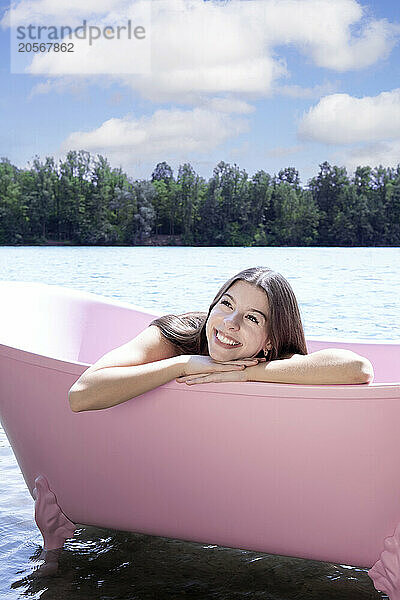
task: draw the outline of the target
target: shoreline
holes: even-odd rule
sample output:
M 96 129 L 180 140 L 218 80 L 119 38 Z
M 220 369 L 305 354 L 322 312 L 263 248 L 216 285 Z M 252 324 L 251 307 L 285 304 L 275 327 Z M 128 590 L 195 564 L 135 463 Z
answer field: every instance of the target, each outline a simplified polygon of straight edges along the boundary
M 217 246 L 203 245 L 191 243 L 187 244 L 182 241 L 181 236 L 171 236 L 162 235 L 156 236 L 136 244 L 79 244 L 66 240 L 62 241 L 48 240 L 44 242 L 38 243 L 31 242 L 15 244 L 0 244 L 0 247 L 124 247 L 128 248 L 137 247 L 203 247 L 251 248 L 283 248 L 287 247 L 296 248 L 400 248 L 400 245 L 389 245 L 385 244 L 379 245 L 329 245 L 323 244 L 319 245 L 315 244 L 311 245 L 289 245 L 285 244 L 281 245 L 245 245 L 239 245 L 235 246 L 229 245 L 221 245 Z
M 73 246 L 86 246 L 119 247 L 151 246 L 185 246 L 180 235 L 156 235 L 144 240 L 140 243 L 128 245 L 129 244 L 119 244 L 115 243 L 111 244 L 76 244 L 69 240 L 46 240 L 40 243 L 29 243 L 13 244 L 16 246 L 60 246 L 64 247 Z

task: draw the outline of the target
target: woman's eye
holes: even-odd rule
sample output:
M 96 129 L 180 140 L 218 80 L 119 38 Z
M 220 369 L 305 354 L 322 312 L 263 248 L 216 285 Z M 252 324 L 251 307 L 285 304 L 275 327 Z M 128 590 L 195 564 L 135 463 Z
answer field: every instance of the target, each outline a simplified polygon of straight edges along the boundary
M 247 318 L 257 324 L 259 323 L 259 320 L 253 315 L 247 315 Z
M 227 300 L 223 300 L 222 299 L 221 304 L 223 304 L 230 307 L 232 306 L 230 302 Z

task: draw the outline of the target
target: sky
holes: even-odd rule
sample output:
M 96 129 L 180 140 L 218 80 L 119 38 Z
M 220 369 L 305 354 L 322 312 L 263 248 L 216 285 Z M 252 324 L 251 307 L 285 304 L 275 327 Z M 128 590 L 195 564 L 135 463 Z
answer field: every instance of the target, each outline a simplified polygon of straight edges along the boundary
M 272 174 L 287 166 L 298 169 L 303 184 L 317 174 L 322 161 L 346 167 L 350 175 L 358 165 L 395 167 L 400 161 L 400 16 L 397 0 L 179 0 L 20 0 L 11 4 L 0 1 L 0 154 L 19 167 L 27 167 L 35 156 L 62 158 L 70 150 L 84 150 L 107 157 L 112 167 L 121 167 L 130 177 L 149 179 L 157 163 L 165 160 L 177 172 L 179 165 L 189 161 L 197 173 L 208 179 L 217 163 L 222 160 L 246 170 L 250 176 L 262 169 Z M 50 27 L 57 28 L 82 26 L 84 22 L 102 31 L 99 39 L 64 39 L 74 44 L 74 52 L 17 52 L 18 43 L 38 41 L 38 27 L 42 25 L 41 40 L 50 41 Z M 127 21 L 138 33 L 128 39 Z M 120 39 L 112 39 L 120 25 Z M 28 25 L 31 29 L 31 41 L 27 39 Z

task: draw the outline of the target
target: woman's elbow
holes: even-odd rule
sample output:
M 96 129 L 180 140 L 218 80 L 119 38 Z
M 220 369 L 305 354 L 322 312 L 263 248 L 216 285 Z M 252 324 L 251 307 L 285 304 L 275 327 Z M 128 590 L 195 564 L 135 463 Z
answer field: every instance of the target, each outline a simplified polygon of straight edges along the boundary
M 372 364 L 369 360 L 358 355 L 354 362 L 354 383 L 359 383 L 363 384 L 372 382 L 374 378 L 374 373 Z
M 68 393 L 68 399 L 70 407 L 73 412 L 80 412 L 84 409 L 82 405 L 81 398 L 77 389 L 76 389 L 72 386 Z

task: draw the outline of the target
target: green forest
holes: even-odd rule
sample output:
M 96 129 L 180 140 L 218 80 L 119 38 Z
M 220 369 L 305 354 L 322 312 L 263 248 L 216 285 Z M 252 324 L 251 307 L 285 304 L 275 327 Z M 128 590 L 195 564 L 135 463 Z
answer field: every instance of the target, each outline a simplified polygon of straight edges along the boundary
M 106 158 L 83 151 L 72 151 L 60 162 L 49 156 L 43 161 L 36 157 L 27 168 L 18 168 L 5 158 L 0 160 L 0 245 L 38 245 L 56 243 L 76 245 L 148 245 L 161 243 L 206 246 L 398 246 L 400 242 L 400 165 L 395 169 L 380 167 L 358 167 L 351 178 L 344 167 L 333 166 L 326 162 L 320 165 L 318 174 L 301 186 L 298 170 L 290 166 L 273 175 L 261 169 L 251 176 L 237 165 L 219 162 L 208 181 L 197 174 L 189 163 L 182 164 L 175 174 L 166 162 L 157 163 L 150 180 L 133 180 L 119 168 L 112 168 Z

